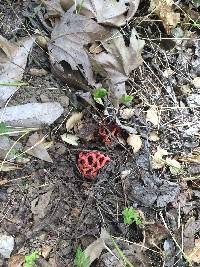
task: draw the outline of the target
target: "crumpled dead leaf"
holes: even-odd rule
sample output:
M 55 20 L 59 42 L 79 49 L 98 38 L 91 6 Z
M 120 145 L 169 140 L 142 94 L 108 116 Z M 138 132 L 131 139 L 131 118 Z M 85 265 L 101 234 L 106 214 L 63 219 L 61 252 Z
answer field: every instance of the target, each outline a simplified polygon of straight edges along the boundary
M 80 14 L 84 15 L 91 18 L 96 18 L 97 22 L 102 24 L 116 26 L 122 26 L 132 18 L 135 14 L 138 8 L 140 0 L 121 0 L 117 1 L 105 0 L 76 0 L 76 3 L 81 6 Z
M 167 33 L 170 33 L 170 29 L 173 28 L 175 28 L 178 23 L 179 23 L 180 19 L 180 13 L 176 13 L 174 12 L 172 7 L 174 3 L 174 1 L 172 0 L 151 0 L 150 5 L 150 11 L 152 11 L 159 16 L 162 21 Z
M 112 97 L 117 99 L 121 99 L 122 95 L 126 93 L 125 88 L 125 81 L 127 81 L 131 72 L 139 66 L 142 62 L 141 52 L 145 43 L 144 41 L 139 39 L 136 31 L 133 27 L 131 34 L 129 46 L 126 46 L 123 36 L 120 32 L 116 29 L 112 31 L 112 37 L 107 41 L 102 43 L 106 51 L 96 55 L 93 58 L 96 63 L 100 66 L 99 71 L 100 73 L 103 69 L 103 75 L 105 75 L 105 71 L 107 78 L 109 78 L 111 84 L 110 85 L 112 93 Z
M 65 80 L 69 79 L 68 75 L 64 72 L 63 63 L 66 62 L 70 65 L 72 70 L 79 70 L 86 79 L 90 85 L 94 85 L 95 83 L 92 70 L 90 61 L 87 53 L 84 47 L 85 46 L 96 41 L 104 40 L 106 37 L 110 36 L 110 33 L 92 19 L 82 16 L 78 14 L 74 14 L 70 9 L 62 17 L 59 23 L 55 27 L 52 32 L 51 39 L 48 45 L 48 48 L 51 62 L 54 68 L 58 73 L 62 73 L 63 75 L 67 75 Z
M 52 249 L 52 246 L 46 245 L 42 245 L 41 252 L 42 257 L 46 259 L 49 255 Z
M 25 261 L 25 255 L 19 254 L 18 254 L 11 256 L 11 257 L 8 261 L 8 267 L 22 267 Z
M 157 107 L 151 107 L 151 108 L 147 110 L 146 116 L 146 120 L 147 122 L 149 121 L 155 126 L 157 126 L 159 123 L 159 119 L 158 112 L 156 108 Z
M 75 135 L 71 134 L 63 134 L 62 136 L 61 134 L 61 139 L 65 142 L 74 146 L 78 146 L 78 142 L 77 142 L 79 139 L 79 137 Z
M 38 220 L 45 217 L 48 207 L 48 205 L 50 201 L 53 190 L 54 189 L 51 189 L 45 193 L 40 195 L 34 199 L 31 203 L 31 210 L 34 215 L 34 217 L 35 221 L 39 221 Z
M 163 160 L 163 156 L 168 155 L 168 154 L 167 150 L 163 149 L 159 147 L 157 147 L 157 150 L 152 158 L 151 163 L 153 169 L 159 169 L 164 167 L 165 165 L 165 161 Z
M 40 159 L 51 163 L 53 162 L 44 144 L 44 140 L 42 136 L 37 133 L 33 133 L 29 138 L 25 148 L 26 153 L 32 156 L 36 157 Z
M 9 97 L 17 91 L 18 87 L 13 85 L 12 84 L 22 81 L 24 70 L 26 66 L 27 60 L 28 55 L 32 47 L 35 40 L 35 36 L 32 36 L 21 39 L 18 43 L 11 43 L 2 36 L 0 34 L 0 83 L 6 84 L 4 85 L 0 85 L 0 106 L 4 106 L 2 105 L 7 101 Z M 12 85 L 5 85 L 7 84 L 11 84 Z
M 137 31 L 133 28 L 131 33 L 130 42 L 129 46 L 126 46 L 123 36 L 118 30 L 112 30 L 112 37 L 107 41 L 102 44 L 108 53 L 103 52 L 95 56 L 94 58 L 98 64 L 100 64 L 107 73 L 109 77 L 114 84 L 125 82 L 128 78 L 128 75 L 142 63 L 141 52 L 145 42 L 142 40 L 138 39 Z
M 67 120 L 66 124 L 66 128 L 68 132 L 69 131 L 74 128 L 75 125 L 80 122 L 83 116 L 83 113 L 79 112 L 76 112 L 72 113 L 71 117 Z
M 61 2 L 60 0 L 42 0 L 42 2 L 45 6 L 47 13 L 48 17 L 51 18 L 57 18 L 61 17 L 64 13 L 64 11 L 62 7 Z
M 188 259 L 189 259 L 194 262 L 200 264 L 200 239 L 195 239 L 195 245 L 193 249 L 187 252 Z
M 134 134 L 130 134 L 128 138 L 127 137 L 127 142 L 132 148 L 134 153 L 137 153 L 140 149 L 142 145 L 142 141 L 140 137 L 140 135 Z

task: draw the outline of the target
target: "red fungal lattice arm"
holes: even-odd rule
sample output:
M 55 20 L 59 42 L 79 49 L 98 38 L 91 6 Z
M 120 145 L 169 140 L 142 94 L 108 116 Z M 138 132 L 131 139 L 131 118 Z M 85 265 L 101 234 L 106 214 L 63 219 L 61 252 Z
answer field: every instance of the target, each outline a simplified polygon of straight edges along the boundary
M 77 164 L 80 171 L 83 175 L 83 176 L 92 180 L 96 177 L 97 173 L 100 169 L 104 167 L 104 165 L 110 161 L 110 159 L 109 157 L 104 155 L 99 152 L 93 152 L 91 151 L 85 154 L 82 152 L 79 153 L 78 164 Z
M 120 132 L 120 129 L 114 125 L 113 125 L 106 126 L 109 128 L 107 129 L 103 126 L 99 128 L 99 134 L 102 140 L 105 144 L 110 144 L 112 142 L 110 138 L 109 133 L 110 132 L 112 137 L 117 137 Z

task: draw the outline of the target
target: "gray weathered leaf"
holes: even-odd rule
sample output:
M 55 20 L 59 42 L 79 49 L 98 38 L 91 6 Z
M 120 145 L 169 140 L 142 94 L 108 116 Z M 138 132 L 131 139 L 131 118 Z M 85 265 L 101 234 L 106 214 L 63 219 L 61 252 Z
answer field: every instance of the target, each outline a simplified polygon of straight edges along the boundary
M 14 248 L 14 238 L 11 236 L 1 234 L 0 237 L 0 253 L 3 257 L 4 258 L 9 258 Z
M 137 10 L 140 0 L 121 0 L 117 1 L 107 0 L 84 0 L 82 4 L 81 11 L 80 9 L 81 14 L 85 15 L 92 18 L 96 18 L 97 22 L 100 23 L 107 25 L 118 26 L 122 26 L 133 17 Z M 82 0 L 76 0 L 77 4 L 81 5 L 80 4 Z
M 30 103 L 22 105 L 15 106 L 3 108 L 0 111 L 0 115 L 1 121 L 6 123 L 8 125 L 12 126 L 33 127 L 41 127 L 45 125 L 49 125 L 53 123 L 54 121 L 60 117 L 63 112 L 63 108 L 62 107 L 59 103 L 55 102 L 49 103 L 51 102 L 47 103 Z
M 87 257 L 88 255 L 89 259 L 89 266 L 97 259 L 99 258 L 103 250 L 104 248 L 105 250 L 105 244 L 110 238 L 110 236 L 108 232 L 103 228 L 102 227 L 100 238 L 98 238 L 87 247 L 84 252 Z
M 5 85 L 0 85 L 0 106 L 4 106 L 3 105 L 6 101 L 13 93 L 17 91 L 17 86 L 11 85 L 6 85 L 8 84 L 13 84 L 22 80 L 23 75 L 25 67 L 26 67 L 27 59 L 29 53 L 35 40 L 34 36 L 21 39 L 18 43 L 14 44 L 12 44 L 7 40 L 4 37 L 0 36 L 0 83 Z
M 86 79 L 89 84 L 94 84 L 93 74 L 90 61 L 87 53 L 84 47 L 88 44 L 100 40 L 102 40 L 109 35 L 107 31 L 101 26 L 93 20 L 78 14 L 73 14 L 70 10 L 64 14 L 60 22 L 54 29 L 51 36 L 51 40 L 48 45 L 50 55 L 50 59 L 53 66 L 56 70 L 64 75 L 67 75 L 65 79 L 69 79 L 68 75 L 64 72 L 64 63 L 68 63 L 71 67 L 71 69 L 75 71 L 79 70 Z
M 139 39 L 136 31 L 133 27 L 131 35 L 129 46 L 126 46 L 123 36 L 118 30 L 112 30 L 112 36 L 107 42 L 102 43 L 107 52 L 103 52 L 99 54 L 95 55 L 94 60 L 104 68 L 112 82 L 114 84 L 125 82 L 128 78 L 129 74 L 140 65 L 141 65 L 142 61 L 141 52 L 145 43 L 144 41 Z
M 61 1 L 59 0 L 45 0 L 44 2 L 43 0 L 43 4 L 45 5 L 47 11 L 48 17 L 52 18 L 59 17 L 64 14 L 64 11 L 61 5 Z
M 113 35 L 107 42 L 102 43 L 107 52 L 104 52 L 94 55 L 94 60 L 100 66 L 99 70 L 104 69 L 110 81 L 110 85 L 109 85 L 111 93 L 110 98 L 115 106 L 117 106 L 119 101 L 122 97 L 122 96 L 126 94 L 125 85 L 125 81 L 127 81 L 131 72 L 139 66 L 142 62 L 141 52 L 144 45 L 144 41 L 139 39 L 135 30 L 136 29 L 132 29 L 131 37 L 129 46 L 126 46 L 123 36 L 118 30 L 112 30 Z

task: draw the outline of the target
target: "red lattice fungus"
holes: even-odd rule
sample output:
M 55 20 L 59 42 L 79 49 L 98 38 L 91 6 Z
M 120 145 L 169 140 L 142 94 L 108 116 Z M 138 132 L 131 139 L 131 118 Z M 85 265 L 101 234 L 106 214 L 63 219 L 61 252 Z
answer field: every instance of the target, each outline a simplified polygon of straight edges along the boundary
M 77 163 L 79 171 L 83 174 L 84 177 L 90 179 L 90 180 L 94 180 L 96 177 L 97 173 L 100 169 L 104 167 L 104 165 L 110 161 L 111 159 L 107 156 L 104 155 L 99 152 L 95 152 L 91 151 L 85 154 L 82 152 L 79 153 L 78 164 Z
M 99 128 L 99 134 L 102 140 L 105 144 L 110 144 L 112 142 L 110 138 L 110 136 L 115 137 L 117 137 L 120 131 L 120 129 L 114 125 L 111 125 L 107 127 L 107 129 L 103 126 Z

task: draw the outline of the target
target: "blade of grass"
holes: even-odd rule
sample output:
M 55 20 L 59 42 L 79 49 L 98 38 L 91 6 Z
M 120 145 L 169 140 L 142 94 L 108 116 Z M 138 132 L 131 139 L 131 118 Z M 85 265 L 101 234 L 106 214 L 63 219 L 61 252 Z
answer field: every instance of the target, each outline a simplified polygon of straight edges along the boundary
M 135 267 L 128 259 L 124 254 L 123 252 L 119 247 L 113 238 L 111 238 L 112 240 L 112 242 L 120 258 L 123 262 L 124 265 L 125 263 L 125 266 L 130 267 Z
M 80 13 L 83 6 L 84 0 L 81 0 L 80 4 L 77 6 L 77 14 L 79 14 Z
M 0 82 L 0 86 L 21 86 L 30 85 L 28 83 L 22 82 Z

